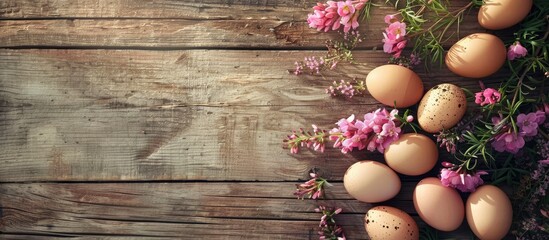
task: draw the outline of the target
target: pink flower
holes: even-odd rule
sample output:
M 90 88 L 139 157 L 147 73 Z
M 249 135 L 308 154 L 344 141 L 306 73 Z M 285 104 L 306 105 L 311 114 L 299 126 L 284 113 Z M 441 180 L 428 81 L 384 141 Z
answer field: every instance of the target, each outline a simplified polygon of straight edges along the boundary
M 492 105 L 500 101 L 501 97 L 501 94 L 496 90 L 492 88 L 487 88 L 483 90 L 483 91 L 475 93 L 475 103 L 479 104 L 480 106 L 491 105 Z
M 338 9 L 337 12 L 341 17 L 345 17 L 345 16 L 354 14 L 355 12 L 355 8 L 350 0 L 346 0 L 348 1 L 343 1 L 337 2 Z
M 366 0 L 362 0 L 354 1 L 348 0 L 346 1 L 327 1 L 325 4 L 319 3 L 313 8 L 313 13 L 308 15 L 307 22 L 311 28 L 315 28 L 320 31 L 338 30 L 343 24 L 344 28 L 344 32 L 348 32 L 351 28 L 355 29 L 359 26 L 358 19 L 361 10 L 365 5 Z
M 410 123 L 413 122 L 414 118 L 412 115 L 409 115 L 408 117 L 407 115 L 406 122 Z
M 523 114 L 519 114 L 517 117 L 517 123 L 516 123 L 519 128 L 519 133 L 524 136 L 533 136 L 537 135 L 538 124 L 542 124 L 545 120 L 545 114 L 541 111 L 537 111 L 539 112 L 533 112 L 526 114 L 528 115 Z
M 385 31 L 389 37 L 389 38 L 394 39 L 398 39 L 406 35 L 406 24 L 398 21 L 395 21 L 390 24 L 389 24 L 388 28 L 385 29 Z
M 390 15 L 386 15 L 384 18 L 385 23 L 390 24 L 394 22 L 398 21 L 398 19 L 396 17 L 397 14 L 394 14 Z
M 406 24 L 398 21 L 392 16 L 387 15 L 385 21 L 390 24 L 385 30 L 383 34 L 384 38 L 382 41 L 384 43 L 383 48 L 385 53 L 392 53 L 396 58 L 400 57 L 402 51 L 405 47 L 407 43 L 405 39 L 406 31 Z
M 491 145 L 494 149 L 495 150 L 499 152 L 503 152 L 506 151 L 512 153 L 516 153 L 525 145 L 525 141 L 523 137 L 521 135 L 511 132 L 506 132 L 495 137 L 495 138 Z
M 507 51 L 507 56 L 509 60 L 513 60 L 517 58 L 521 58 L 527 55 L 528 52 L 526 48 L 523 47 L 520 43 L 521 42 L 516 41 L 513 45 L 509 46 L 508 53 Z
M 304 199 L 305 197 L 313 199 L 318 199 L 324 196 L 324 188 L 327 186 L 331 186 L 331 184 L 325 179 L 318 176 L 318 174 L 314 173 L 310 173 L 311 179 L 301 184 L 296 184 L 296 189 L 294 193 L 295 197 L 296 195 L 298 199 Z
M 442 168 L 440 178 L 441 182 L 444 186 L 449 187 L 455 188 L 463 192 L 475 192 L 476 188 L 484 183 L 481 177 L 481 175 L 489 174 L 484 171 L 478 171 L 473 175 L 468 173 L 464 173 L 459 169 L 455 171 L 447 168 Z

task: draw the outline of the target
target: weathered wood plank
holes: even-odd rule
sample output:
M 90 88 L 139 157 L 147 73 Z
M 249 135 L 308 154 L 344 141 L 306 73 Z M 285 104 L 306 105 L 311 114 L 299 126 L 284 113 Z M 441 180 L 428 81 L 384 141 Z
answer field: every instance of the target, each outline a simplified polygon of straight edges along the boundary
M 46 236 L 103 237 L 164 238 L 195 237 L 214 239 L 230 239 L 236 237 L 259 239 L 316 239 L 316 228 L 321 215 L 313 211 L 317 204 L 335 204 L 331 201 L 295 200 L 291 194 L 294 184 L 289 182 L 271 183 L 203 183 L 127 183 L 105 184 L 0 184 L 0 204 L 2 211 L 0 222 L 0 232 L 7 234 L 40 234 Z M 359 202 L 350 198 L 345 191 L 341 183 L 336 183 L 330 190 L 330 198 L 338 199 L 337 204 L 346 210 L 338 218 L 350 239 L 367 239 L 366 233 L 363 228 L 363 215 L 372 205 Z M 404 210 L 416 216 L 410 201 L 414 183 L 405 183 L 403 190 L 394 200 L 384 203 Z M 442 235 L 464 238 L 469 236 L 464 225 L 460 230 Z
M 326 40 L 339 38 L 338 33 L 322 33 L 308 27 L 306 20 L 309 9 L 314 3 L 296 3 L 289 1 L 258 1 L 256 5 L 249 1 L 233 2 L 229 5 L 224 1 L 220 3 L 199 3 L 172 1 L 161 1 L 152 5 L 145 1 L 117 1 L 106 7 L 102 7 L 101 1 L 58 1 L 42 4 L 32 1 L 26 4 L 20 1 L 0 3 L 0 17 L 8 18 L 15 17 L 39 17 L 39 20 L 0 20 L 0 47 L 30 47 L 34 46 L 47 47 L 140 48 L 305 48 L 323 48 Z M 359 29 L 365 38 L 359 47 L 363 49 L 369 49 L 381 46 L 382 33 L 386 25 L 383 20 L 384 15 L 396 12 L 392 7 L 374 8 L 370 21 L 363 23 Z M 476 32 L 485 32 L 476 21 L 476 9 L 463 19 L 461 36 Z M 464 6 L 466 1 L 452 1 L 453 6 Z M 125 19 L 124 18 L 147 17 L 156 19 Z M 41 19 L 62 17 L 71 19 Z
M 325 128 L 331 128 L 334 122 L 353 113 L 364 114 L 380 105 L 369 96 L 348 101 L 328 98 L 323 92 L 324 82 L 353 77 L 363 78 L 372 68 L 383 63 L 386 55 L 380 52 L 360 51 L 356 53 L 357 60 L 368 64 L 357 66 L 341 66 L 341 72 L 324 76 L 326 80 L 315 80 L 320 77 L 298 77 L 284 72 L 292 66 L 292 61 L 317 52 L 303 51 L 208 51 L 204 50 L 182 51 L 30 50 L 0 50 L 0 57 L 0 159 L 0 181 L 108 180 L 294 180 L 306 176 L 309 169 L 318 166 L 329 169 L 334 179 L 341 179 L 346 168 L 357 160 L 369 158 L 380 159 L 380 155 L 363 152 L 343 155 L 334 149 L 323 155 L 305 152 L 299 155 L 291 155 L 282 146 L 281 141 L 290 130 L 316 123 Z M 453 82 L 463 86 L 477 88 L 476 80 L 466 80 L 443 70 L 421 73 L 427 87 L 443 82 Z

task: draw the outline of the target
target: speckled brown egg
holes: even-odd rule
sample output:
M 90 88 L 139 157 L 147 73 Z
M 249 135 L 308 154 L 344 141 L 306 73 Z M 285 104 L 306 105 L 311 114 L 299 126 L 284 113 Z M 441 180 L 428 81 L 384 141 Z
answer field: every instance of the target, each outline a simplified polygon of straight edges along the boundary
M 420 102 L 418 109 L 418 122 L 422 129 L 430 133 L 437 133 L 444 129 L 449 129 L 458 123 L 466 112 L 466 96 L 462 89 L 455 85 L 446 83 L 444 84 L 439 84 L 432 88 L 425 94 Z
M 399 209 L 387 206 L 377 206 L 372 208 L 366 213 L 365 220 L 365 227 L 369 237 L 373 240 L 415 240 L 419 239 L 419 230 L 417 225 L 410 215 Z
M 487 29 L 494 30 L 498 30 L 507 28 L 512 26 L 520 22 L 527 16 L 531 9 L 533 4 L 533 0 L 484 0 L 484 2 L 480 9 L 478 13 L 478 21 L 481 26 Z
M 485 33 L 476 33 L 465 37 L 453 45 L 449 50 L 445 58 L 445 63 L 449 70 L 456 74 L 465 77 L 478 78 L 486 77 L 498 71 L 502 67 L 506 60 L 506 49 L 504 44 L 501 39 L 493 35 Z
M 367 89 L 374 99 L 375 99 L 383 104 L 393 107 L 402 108 L 412 106 L 418 102 L 423 94 L 423 83 L 417 74 L 405 67 L 397 65 L 383 65 L 374 69 L 367 75 L 366 84 Z

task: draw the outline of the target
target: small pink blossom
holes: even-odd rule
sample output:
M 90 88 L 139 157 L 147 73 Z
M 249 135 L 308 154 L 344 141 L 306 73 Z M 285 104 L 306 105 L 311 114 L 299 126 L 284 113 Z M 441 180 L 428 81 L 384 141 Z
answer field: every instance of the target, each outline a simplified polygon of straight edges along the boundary
M 538 129 L 538 124 L 542 124 L 545 120 L 545 115 L 543 112 L 539 111 L 537 112 L 533 112 L 526 114 L 519 114 L 517 117 L 517 123 L 516 123 L 519 128 L 519 133 L 524 136 L 529 136 L 529 137 L 537 135 Z M 538 114 L 538 112 L 542 113 L 543 114 Z
M 508 59 L 511 60 L 512 60 L 526 56 L 528 52 L 526 48 L 523 47 L 520 43 L 521 42 L 516 41 L 515 43 L 510 46 L 509 47 L 507 54 Z
M 384 52 L 388 53 L 392 53 L 396 58 L 400 57 L 402 51 L 405 47 L 408 41 L 405 39 L 406 31 L 406 24 L 401 22 L 396 19 L 394 15 L 387 15 L 385 18 L 385 22 L 389 24 L 384 33 L 383 34 L 384 37 L 382 41 L 384 43 L 383 48 Z
M 413 122 L 414 118 L 412 115 L 409 115 L 408 117 L 407 115 L 406 122 L 410 123 Z
M 525 144 L 525 142 L 524 137 L 520 135 L 511 131 L 509 131 L 496 136 L 495 138 L 491 145 L 496 151 L 501 152 L 507 151 L 508 152 L 516 154 Z
M 342 227 L 337 224 L 335 219 L 335 215 L 340 214 L 343 210 L 340 208 L 334 208 L 322 206 L 317 207 L 314 212 L 321 212 L 323 215 L 320 220 L 319 227 L 320 228 L 318 232 L 319 236 L 319 239 L 330 239 L 345 240 L 346 238 Z
M 460 169 L 456 170 L 446 168 L 442 168 L 440 177 L 441 182 L 444 186 L 449 187 L 455 188 L 463 192 L 475 192 L 476 188 L 484 183 L 481 177 L 481 175 L 489 174 L 484 171 L 478 171 L 473 175 L 466 173 Z
M 354 14 L 355 12 L 355 8 L 353 5 L 352 1 L 348 0 L 347 1 L 343 1 L 337 2 L 338 9 L 337 12 L 341 17 L 343 17 Z
M 318 174 L 314 173 L 310 173 L 311 179 L 301 184 L 296 184 L 296 189 L 294 193 L 295 197 L 296 195 L 298 199 L 304 199 L 305 197 L 313 199 L 318 199 L 324 196 L 324 188 L 327 186 L 331 186 L 331 184 L 325 179 L 318 176 Z
M 396 18 L 396 14 L 392 14 L 390 15 L 386 15 L 384 18 L 385 23 L 390 24 L 399 20 Z
M 475 103 L 479 104 L 480 106 L 491 105 L 492 105 L 500 101 L 501 97 L 501 94 L 496 90 L 492 88 L 487 88 L 483 90 L 483 91 L 475 93 Z

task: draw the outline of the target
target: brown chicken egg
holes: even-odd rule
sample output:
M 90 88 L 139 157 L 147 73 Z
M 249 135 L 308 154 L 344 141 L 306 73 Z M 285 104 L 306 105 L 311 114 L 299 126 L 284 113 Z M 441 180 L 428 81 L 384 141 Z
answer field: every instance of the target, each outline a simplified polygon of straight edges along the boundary
M 457 229 L 463 221 L 465 213 L 464 208 L 464 204 L 459 194 L 454 188 L 446 187 L 442 184 L 438 178 L 430 177 L 422 180 L 418 183 L 413 193 L 413 204 L 421 219 L 434 228 L 443 231 L 452 231 Z
M 466 111 L 466 96 L 462 89 L 455 85 L 446 83 L 444 84 L 440 84 L 430 89 L 423 97 L 419 105 L 417 115 L 419 124 L 424 131 L 431 133 L 437 133 L 444 129 L 449 129 L 458 123 L 464 115 Z
M 466 215 L 467 221 L 471 229 L 478 238 L 482 240 L 492 240 L 501 239 L 506 236 L 512 224 L 513 214 L 511 202 L 505 193 L 497 187 L 490 185 L 484 185 L 479 188 L 468 197 L 466 204 Z
M 357 200 L 369 203 L 373 203 L 385 201 L 390 199 L 397 195 L 401 187 L 401 183 L 399 178 L 395 172 L 384 164 L 374 161 L 360 161 L 350 166 L 344 176 L 344 186 L 348 193 Z
M 480 9 L 478 13 L 478 21 L 481 26 L 487 29 L 494 30 L 498 30 L 507 28 L 512 26 L 520 22 L 527 16 L 531 9 L 533 4 L 533 0 L 484 0 L 484 2 Z
M 373 240 L 419 240 L 419 230 L 417 225 L 413 218 L 405 212 L 397 208 L 386 206 L 376 206 L 367 211 L 365 218 L 365 227 L 369 237 Z
M 506 59 L 506 49 L 504 44 L 501 39 L 493 35 L 485 33 L 474 33 L 460 40 L 450 48 L 445 58 L 445 62 L 448 68 L 456 74 L 464 77 L 477 78 L 486 77 L 498 71 L 503 65 Z
M 405 175 L 416 176 L 426 173 L 434 167 L 438 159 L 438 149 L 436 144 L 431 139 L 424 135 L 415 133 L 403 134 L 397 141 L 391 143 L 385 151 L 384 155 L 387 165 L 397 172 Z
M 383 104 L 393 107 L 396 103 L 396 108 L 402 108 L 412 106 L 418 102 L 423 94 L 423 84 L 418 75 L 411 70 L 405 67 L 397 65 L 383 65 L 374 69 L 367 75 L 366 82 L 366 86 L 372 97 Z

